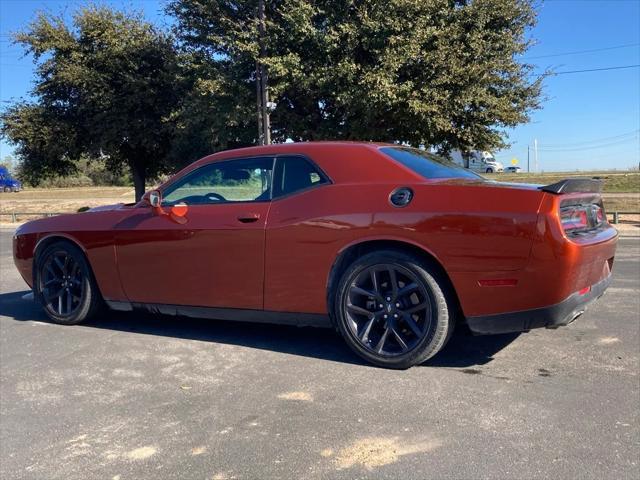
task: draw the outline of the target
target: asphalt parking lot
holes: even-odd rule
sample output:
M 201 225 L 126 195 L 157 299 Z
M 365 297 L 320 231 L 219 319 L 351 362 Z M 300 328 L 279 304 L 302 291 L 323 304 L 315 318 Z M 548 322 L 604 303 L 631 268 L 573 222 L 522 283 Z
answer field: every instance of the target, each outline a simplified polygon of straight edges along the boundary
M 34 303 L 23 299 L 27 288 L 15 270 L 11 256 L 11 230 L 0 231 L 0 479 L 99 479 L 366 478 L 413 479 L 442 478 L 637 478 L 640 474 L 640 364 L 640 239 L 621 239 L 616 259 L 613 284 L 605 296 L 574 324 L 558 330 L 539 330 L 520 335 L 472 337 L 460 329 L 443 352 L 423 366 L 404 371 L 383 370 L 363 364 L 333 332 L 326 330 L 184 319 L 143 314 L 109 313 L 89 324 L 70 327 L 52 325 Z

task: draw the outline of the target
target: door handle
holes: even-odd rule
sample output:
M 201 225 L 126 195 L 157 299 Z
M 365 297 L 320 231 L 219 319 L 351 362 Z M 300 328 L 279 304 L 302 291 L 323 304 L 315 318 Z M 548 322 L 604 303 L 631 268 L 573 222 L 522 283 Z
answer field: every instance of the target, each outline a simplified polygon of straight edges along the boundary
M 247 214 L 242 214 L 237 217 L 238 221 L 242 222 L 243 223 L 251 223 L 255 222 L 260 219 L 260 214 L 258 213 L 245 213 Z

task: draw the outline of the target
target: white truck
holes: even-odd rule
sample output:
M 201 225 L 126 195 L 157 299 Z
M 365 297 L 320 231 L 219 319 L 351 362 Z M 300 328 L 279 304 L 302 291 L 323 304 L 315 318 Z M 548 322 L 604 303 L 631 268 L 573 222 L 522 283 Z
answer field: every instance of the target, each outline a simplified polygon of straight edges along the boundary
M 467 153 L 466 158 L 460 150 L 454 150 L 450 152 L 450 159 L 455 163 L 461 166 L 477 172 L 488 173 L 504 172 L 504 168 L 503 164 L 497 161 L 490 152 L 482 151 L 471 151 Z

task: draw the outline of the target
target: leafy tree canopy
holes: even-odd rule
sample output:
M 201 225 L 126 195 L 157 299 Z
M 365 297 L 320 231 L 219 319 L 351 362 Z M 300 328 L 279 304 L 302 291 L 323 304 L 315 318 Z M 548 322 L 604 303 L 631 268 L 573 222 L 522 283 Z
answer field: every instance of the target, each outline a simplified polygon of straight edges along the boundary
M 200 110 L 188 106 L 192 123 L 198 117 L 210 119 L 223 111 L 219 119 L 207 124 L 213 137 L 247 143 L 255 138 L 255 64 L 259 60 L 268 66 L 271 99 L 278 104 L 272 116 L 273 140 L 352 139 L 403 142 L 415 145 L 431 145 L 445 151 L 451 148 L 472 149 L 495 149 L 503 146 L 503 129 L 528 121 L 528 113 L 539 106 L 542 78 L 531 79 L 531 66 L 519 62 L 519 57 L 529 46 L 525 33 L 535 22 L 535 13 L 529 0 L 265 0 L 266 14 L 265 54 L 261 55 L 257 17 L 258 0 L 172 0 L 167 11 L 178 19 L 175 29 L 201 80 L 194 85 Z
M 1 117 L 1 134 L 16 146 L 16 151 L 22 162 L 21 173 L 26 180 L 37 184 L 40 179 L 75 172 L 77 159 L 83 156 L 103 159 L 114 171 L 126 165 L 132 174 L 138 199 L 144 191 L 145 179 L 166 170 L 175 128 L 171 116 L 177 107 L 181 84 L 174 39 L 143 20 L 140 15 L 118 12 L 102 7 L 89 7 L 74 14 L 72 27 L 67 26 L 61 17 L 40 14 L 25 30 L 15 35 L 15 40 L 34 56 L 37 65 L 33 101 L 22 101 L 5 110 Z
M 139 16 L 95 6 L 78 11 L 69 27 L 60 17 L 42 14 L 15 38 L 38 62 L 32 101 L 20 101 L 0 115 L 0 133 L 16 146 L 23 178 L 35 184 L 41 179 L 75 172 L 79 158 L 99 158 L 115 171 L 127 166 L 132 174 L 138 199 L 144 190 L 144 180 L 213 151 L 254 144 L 258 136 L 255 74 L 257 61 L 267 67 L 271 100 L 277 104 L 272 116 L 273 141 L 336 139 L 388 141 L 433 146 L 445 152 L 451 148 L 492 150 L 503 146 L 504 129 L 526 121 L 530 112 L 539 107 L 542 77 L 532 78 L 531 67 L 519 60 L 529 45 L 525 34 L 535 24 L 535 13 L 530 0 L 265 0 L 265 35 L 259 35 L 258 0 L 171 0 L 166 11 L 175 18 L 174 37 L 146 22 Z

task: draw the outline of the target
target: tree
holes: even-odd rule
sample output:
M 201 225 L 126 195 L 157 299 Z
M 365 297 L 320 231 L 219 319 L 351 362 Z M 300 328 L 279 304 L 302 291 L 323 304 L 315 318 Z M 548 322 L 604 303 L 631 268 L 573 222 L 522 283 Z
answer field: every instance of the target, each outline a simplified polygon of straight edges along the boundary
M 262 62 L 268 68 L 270 95 L 277 106 L 272 116 L 273 136 L 275 141 L 331 139 L 377 140 L 434 146 L 444 151 L 451 149 L 494 149 L 504 146 L 504 129 L 526 121 L 531 110 L 539 107 L 542 77 L 531 78 L 532 67 L 518 60 L 530 45 L 524 35 L 536 22 L 531 0 L 318 0 L 266 0 L 266 33 L 261 50 L 257 19 L 258 0 L 171 0 L 168 10 L 177 20 L 175 30 L 187 52 L 224 88 L 210 90 L 212 108 L 217 108 L 226 91 L 233 89 L 235 102 L 222 112 L 222 118 L 229 118 L 230 111 L 241 112 L 249 118 L 256 118 L 255 62 Z M 223 138 L 256 138 L 256 121 L 236 123 L 233 133 L 210 125 Z
M 103 159 L 111 169 L 117 171 L 124 166 L 129 168 L 134 182 L 136 199 L 140 199 L 145 190 L 145 180 L 167 170 L 175 131 L 172 115 L 179 103 L 183 81 L 180 75 L 179 62 L 173 38 L 142 19 L 140 15 L 114 11 L 104 7 L 90 7 L 76 12 L 71 28 L 59 17 L 42 14 L 25 30 L 15 35 L 14 40 L 32 54 L 37 63 L 35 87 L 32 92 L 33 100 L 18 102 L 1 113 L 0 134 L 16 147 L 16 152 L 22 163 L 21 172 L 27 181 L 38 183 L 39 179 L 76 172 L 76 161 L 82 157 Z
M 15 158 L 11 155 L 6 155 L 0 159 L 0 167 L 3 167 L 10 175 L 14 176 L 16 172 L 16 162 Z

